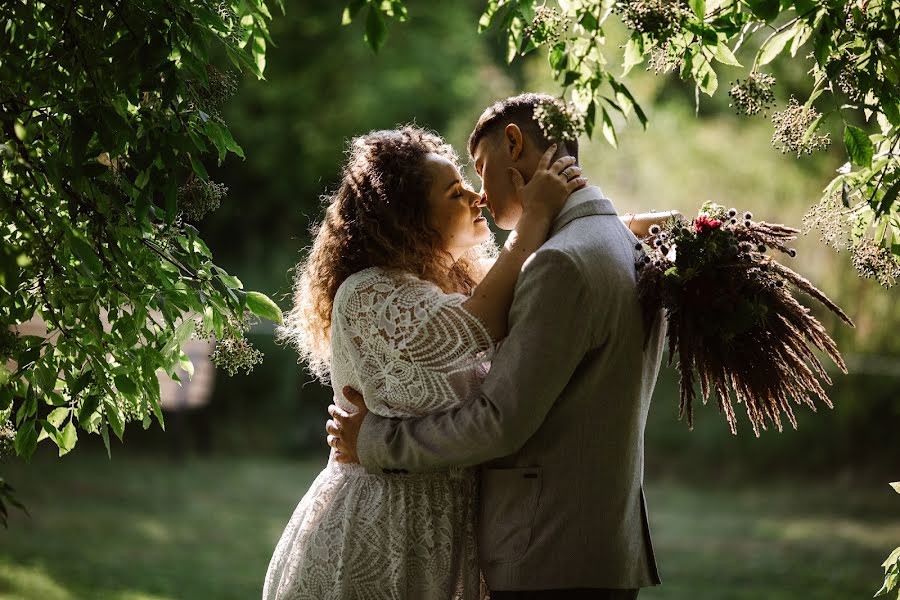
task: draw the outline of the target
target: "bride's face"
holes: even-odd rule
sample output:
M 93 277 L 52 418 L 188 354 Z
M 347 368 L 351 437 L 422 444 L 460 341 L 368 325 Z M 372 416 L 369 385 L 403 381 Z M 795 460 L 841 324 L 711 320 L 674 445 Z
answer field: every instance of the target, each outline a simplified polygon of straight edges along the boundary
M 486 220 L 482 213 L 483 202 L 481 195 L 469 188 L 462 178 L 456 165 L 445 157 L 435 154 L 429 154 L 426 158 L 426 167 L 430 173 L 432 182 L 428 198 L 428 222 L 441 236 L 444 248 L 456 261 L 468 250 L 490 238 L 490 231 Z

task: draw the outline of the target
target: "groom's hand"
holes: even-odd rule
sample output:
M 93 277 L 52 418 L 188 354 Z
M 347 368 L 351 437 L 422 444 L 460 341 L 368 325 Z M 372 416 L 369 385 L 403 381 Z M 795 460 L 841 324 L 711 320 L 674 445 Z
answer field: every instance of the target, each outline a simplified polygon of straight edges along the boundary
M 349 413 L 334 405 L 328 406 L 328 411 L 332 418 L 326 422 L 327 442 L 335 451 L 335 460 L 340 463 L 349 464 L 356 464 L 360 463 L 357 451 L 357 442 L 362 423 L 368 411 L 361 394 L 349 386 L 345 386 L 342 391 L 346 399 L 358 409 L 355 413 Z

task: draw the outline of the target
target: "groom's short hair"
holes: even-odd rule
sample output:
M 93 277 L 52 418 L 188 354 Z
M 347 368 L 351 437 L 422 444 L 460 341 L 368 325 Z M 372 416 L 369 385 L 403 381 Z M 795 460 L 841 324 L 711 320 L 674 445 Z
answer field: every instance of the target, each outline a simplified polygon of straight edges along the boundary
M 562 101 L 555 97 L 544 93 L 524 93 L 519 95 L 507 98 L 496 102 L 483 111 L 469 137 L 467 146 L 470 156 L 474 156 L 476 148 L 481 140 L 502 130 L 509 124 L 513 123 L 541 149 L 546 149 L 553 143 L 561 144 L 565 143 L 568 153 L 578 159 L 578 140 L 558 140 L 548 137 L 538 123 L 534 116 L 535 108 L 541 104 L 546 103 L 558 104 Z

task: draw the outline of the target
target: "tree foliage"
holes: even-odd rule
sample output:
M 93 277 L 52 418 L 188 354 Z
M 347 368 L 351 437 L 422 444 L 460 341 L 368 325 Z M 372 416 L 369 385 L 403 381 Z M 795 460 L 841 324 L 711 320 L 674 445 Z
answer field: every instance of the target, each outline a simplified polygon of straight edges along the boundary
M 12 0 L 0 6 L 0 154 L 2 160 L 0 282 L 0 445 L 13 446 L 15 454 L 28 460 L 41 440 L 51 440 L 63 455 L 73 449 L 81 432 L 101 435 L 109 452 L 109 431 L 121 440 L 127 422 L 136 421 L 148 428 L 154 419 L 163 427 L 157 371 L 177 379 L 176 367 L 192 368 L 181 347 L 191 336 L 214 336 L 222 365 L 249 368 L 257 358 L 243 338 L 249 313 L 280 322 L 280 309 L 263 294 L 244 290 L 241 281 L 215 264 L 209 249 L 192 223 L 217 206 L 227 190 L 209 179 L 204 161 L 244 152 L 229 132 L 218 108 L 236 86 L 238 70 L 263 78 L 270 12 L 263 0 L 118 0 L 37 2 Z M 22 335 L 18 330 L 27 322 L 46 327 L 46 335 Z
M 888 0 L 565 0 L 552 3 L 530 0 L 487 0 L 478 29 L 497 29 L 506 39 L 508 62 L 542 48 L 546 50 L 550 70 L 573 109 L 572 127 L 591 137 L 597 129 L 612 146 L 618 145 L 614 113 L 648 124 L 647 116 L 625 81 L 630 70 L 646 61 L 659 75 L 673 72 L 695 84 L 698 105 L 701 93 L 711 96 L 719 91 L 719 73 L 725 68 L 746 68 L 746 77 L 736 82 L 728 92 L 737 111 L 752 118 L 773 104 L 775 79 L 764 69 L 774 61 L 807 61 L 807 98 L 791 98 L 784 109 L 773 113 L 773 144 L 784 152 L 802 155 L 830 146 L 832 139 L 819 133 L 830 120 L 841 124 L 846 165 L 824 188 L 822 197 L 814 204 L 806 221 L 839 247 L 849 247 L 859 273 L 890 287 L 900 275 L 900 53 L 896 33 L 900 11 L 900 3 Z M 367 5 L 367 22 L 393 16 L 406 21 L 408 12 L 403 1 L 357 0 L 348 4 L 346 15 L 353 16 Z M 606 32 L 611 18 L 619 19 L 630 35 L 621 52 L 606 45 Z M 376 49 L 384 42 L 385 34 L 365 38 Z

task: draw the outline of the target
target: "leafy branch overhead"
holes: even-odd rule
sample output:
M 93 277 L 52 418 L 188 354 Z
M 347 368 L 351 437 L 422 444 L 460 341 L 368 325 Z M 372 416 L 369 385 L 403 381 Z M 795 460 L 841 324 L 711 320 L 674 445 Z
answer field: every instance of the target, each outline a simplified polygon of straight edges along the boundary
M 84 433 L 100 435 L 109 451 L 110 431 L 121 440 L 128 421 L 164 426 L 157 372 L 177 378 L 176 369 L 193 370 L 182 347 L 191 337 L 212 336 L 217 342 L 215 361 L 231 371 L 252 366 L 260 357 L 244 338 L 249 313 L 280 323 L 281 310 L 263 294 L 244 290 L 241 281 L 215 264 L 211 252 L 193 224 L 225 201 L 227 188 L 209 179 L 205 164 L 214 159 L 221 164 L 228 154 L 245 155 L 222 118 L 221 105 L 236 90 L 240 71 L 262 79 L 271 13 L 263 0 L 169 0 L 36 3 L 16 0 L 0 5 L 2 59 L 0 63 L 0 207 L 3 213 L 0 255 L 0 446 L 28 460 L 41 440 L 50 440 L 65 455 Z
M 562 89 L 561 96 L 572 105 L 572 128 L 591 137 L 597 129 L 612 146 L 619 144 L 615 117 L 637 120 L 646 128 L 649 120 L 625 81 L 632 68 L 645 62 L 659 75 L 674 73 L 696 85 L 698 104 L 701 93 L 711 96 L 720 91 L 719 75 L 723 70 L 744 69 L 745 74 L 727 91 L 737 112 L 751 118 L 775 106 L 775 77 L 763 69 L 775 61 L 801 61 L 808 66 L 806 98 L 789 98 L 783 109 L 773 112 L 773 145 L 786 153 L 801 155 L 831 147 L 830 135 L 821 133 L 829 121 L 843 128 L 841 149 L 848 161 L 807 215 L 807 223 L 821 230 L 825 240 L 840 231 L 841 244 L 851 249 L 853 261 L 862 275 L 874 277 L 885 286 L 893 285 L 900 273 L 900 147 L 900 49 L 896 34 L 900 17 L 900 4 L 886 0 L 856 0 L 849 2 L 822 0 L 561 0 L 551 3 L 528 0 L 488 0 L 478 25 L 480 31 L 495 29 L 506 38 L 508 62 L 543 48 L 551 73 Z M 346 5 L 345 24 L 364 6 L 379 24 L 378 48 L 384 42 L 384 18 L 408 19 L 404 1 L 357 0 Z M 626 29 L 628 37 L 622 48 L 607 45 L 607 31 L 613 19 Z M 367 27 L 367 41 L 374 41 Z

